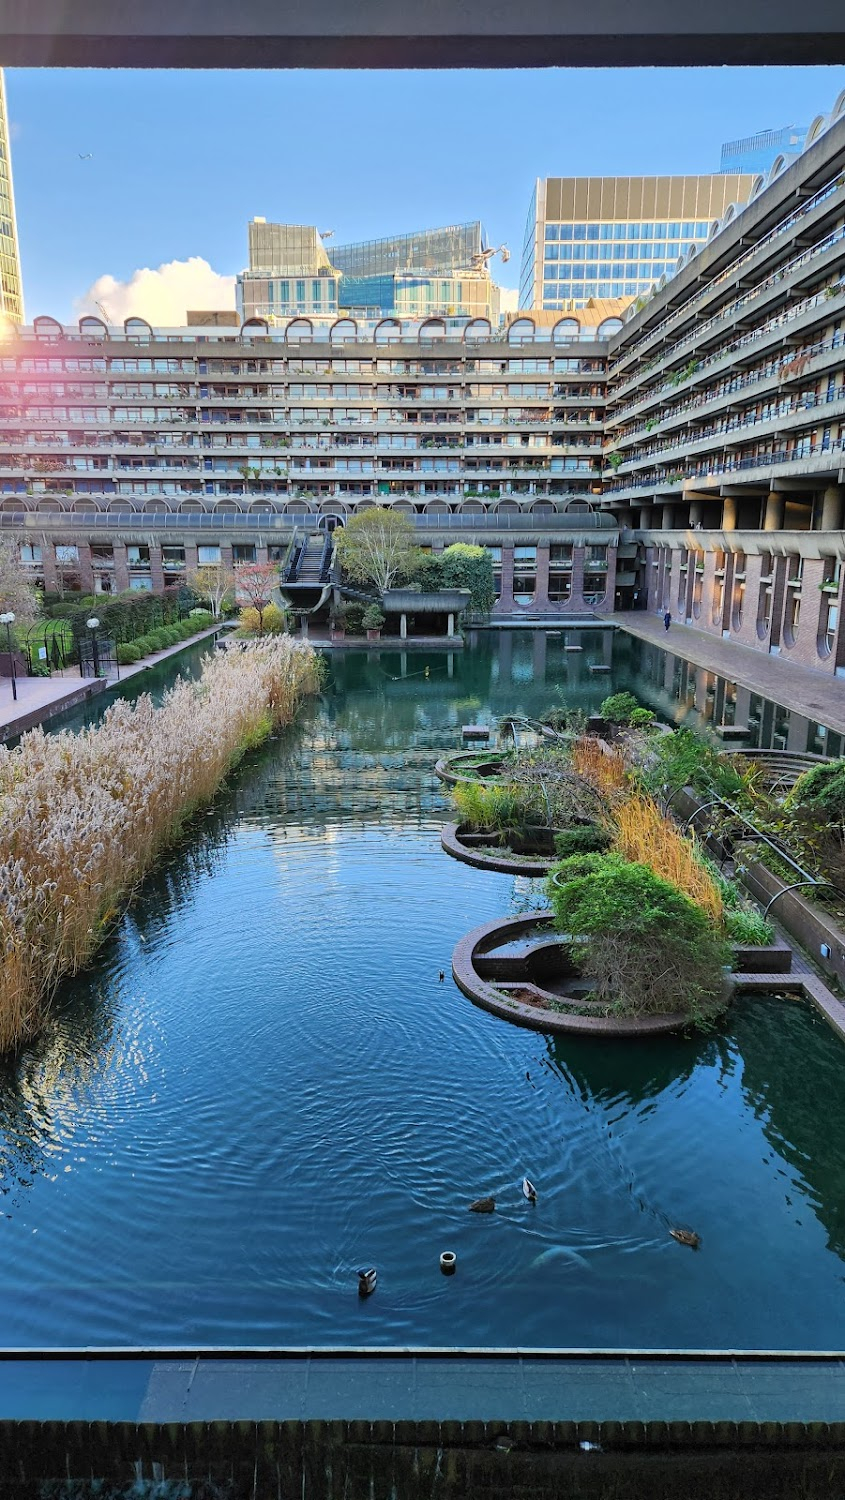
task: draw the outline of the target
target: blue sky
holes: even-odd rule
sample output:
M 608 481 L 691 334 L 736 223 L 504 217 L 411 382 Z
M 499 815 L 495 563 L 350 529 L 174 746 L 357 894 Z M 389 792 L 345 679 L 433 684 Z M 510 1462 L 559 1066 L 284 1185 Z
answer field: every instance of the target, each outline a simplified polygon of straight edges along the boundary
M 804 123 L 830 108 L 845 79 L 845 68 L 800 68 L 609 71 L 605 70 L 485 72 L 169 72 L 9 70 L 6 75 L 27 317 L 46 312 L 67 320 L 93 281 L 105 275 L 127 282 L 138 268 L 202 256 L 219 274 L 233 275 L 246 261 L 246 221 L 255 214 L 334 229 L 336 242 L 481 217 L 494 244 L 508 242 L 513 259 L 497 276 L 505 285 L 516 285 L 526 210 L 535 176 L 704 172 L 717 169 L 722 141 L 789 123 Z

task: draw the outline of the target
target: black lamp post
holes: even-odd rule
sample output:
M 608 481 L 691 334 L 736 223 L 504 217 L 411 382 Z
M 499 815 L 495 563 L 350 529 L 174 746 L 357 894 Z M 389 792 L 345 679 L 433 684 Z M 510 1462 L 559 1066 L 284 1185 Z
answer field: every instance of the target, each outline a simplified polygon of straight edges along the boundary
M 96 634 L 100 624 L 98 617 L 90 617 L 86 623 L 88 628 L 91 633 L 92 655 L 93 672 L 95 679 L 99 677 L 99 664 L 97 634 Z
M 15 615 L 13 611 L 8 611 L 0 615 L 0 622 L 6 626 L 7 638 L 7 645 L 10 661 L 10 668 L 13 700 L 17 701 L 16 673 L 14 655 L 11 636 L 11 627 L 15 620 Z

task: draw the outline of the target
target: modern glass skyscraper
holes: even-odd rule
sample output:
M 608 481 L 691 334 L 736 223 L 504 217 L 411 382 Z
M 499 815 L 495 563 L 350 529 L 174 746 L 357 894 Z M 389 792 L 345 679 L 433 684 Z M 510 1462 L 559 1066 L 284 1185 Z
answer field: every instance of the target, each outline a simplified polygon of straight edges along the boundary
M 238 275 L 236 285 L 237 308 L 242 318 L 287 319 L 298 315 L 337 316 L 339 274 L 330 261 L 319 233 L 314 226 L 270 223 L 263 218 L 255 218 L 249 222 L 249 269 Z
M 0 68 L 0 312 L 18 325 L 24 322 L 24 306 L 16 221 L 4 73 Z
M 723 174 L 736 173 L 768 173 L 778 156 L 795 156 L 802 150 L 809 126 L 791 125 L 776 129 L 768 129 L 751 136 L 722 144 L 719 172 Z
M 484 230 L 479 220 L 466 223 L 435 228 L 333 247 L 331 253 L 332 264 L 348 276 L 375 276 L 404 272 L 450 273 L 454 271 L 472 268 L 475 259 L 480 255 L 484 245 Z
M 520 307 L 553 310 L 584 306 L 590 298 L 635 297 L 676 268 L 680 257 L 706 242 L 713 221 L 719 219 L 731 203 L 745 203 L 754 181 L 752 175 L 718 174 L 687 177 L 563 178 L 537 179 L 527 219 L 520 280 Z

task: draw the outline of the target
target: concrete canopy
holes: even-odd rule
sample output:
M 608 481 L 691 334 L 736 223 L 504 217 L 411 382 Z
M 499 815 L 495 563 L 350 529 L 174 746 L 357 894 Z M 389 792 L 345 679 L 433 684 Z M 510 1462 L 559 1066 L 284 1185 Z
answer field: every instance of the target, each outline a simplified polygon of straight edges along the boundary
M 601 66 L 808 63 L 829 64 L 845 61 L 845 7 L 840 0 L 807 0 L 799 8 L 790 0 L 710 0 L 706 6 L 680 6 L 673 0 L 594 0 L 589 7 L 567 0 L 478 0 L 317 0 L 305 6 L 295 0 L 81 0 L 0 0 L 0 66 L 260 68 L 399 68 Z

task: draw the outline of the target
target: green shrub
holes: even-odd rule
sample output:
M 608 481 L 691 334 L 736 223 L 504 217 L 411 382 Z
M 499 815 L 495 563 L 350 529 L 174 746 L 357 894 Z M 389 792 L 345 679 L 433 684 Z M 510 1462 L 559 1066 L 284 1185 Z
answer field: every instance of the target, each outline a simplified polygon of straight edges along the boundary
M 760 912 L 749 904 L 729 908 L 725 913 L 724 924 L 726 932 L 731 941 L 744 946 L 769 946 L 775 941 L 774 928 L 768 923 Z
M 612 841 L 609 832 L 597 824 L 585 824 L 566 829 L 555 836 L 555 850 L 562 859 L 575 855 L 597 853 L 601 853 L 608 849 Z
M 654 712 L 644 707 L 638 707 L 631 713 L 630 720 L 631 727 L 643 729 L 649 727 L 654 721 Z
M 347 632 L 352 635 L 360 635 L 364 628 L 363 624 L 364 606 L 359 602 L 352 601 L 345 606 L 345 624 Z
M 139 658 L 144 657 L 150 654 L 156 649 L 149 636 L 140 636 L 133 643 L 139 654 Z
M 151 650 L 154 652 L 159 652 L 167 647 L 168 641 L 163 628 L 158 628 L 149 634 L 148 639 L 151 643 Z
M 528 810 L 519 795 L 519 791 L 514 785 L 486 785 L 480 781 L 460 784 L 454 788 L 452 795 L 462 823 L 474 830 L 491 829 L 503 833 L 515 832 L 524 828 L 529 816 Z
M 630 725 L 632 721 L 632 715 L 641 709 L 637 700 L 630 692 L 620 692 L 607 697 L 601 704 L 599 712 L 602 717 L 612 724 L 621 725 Z
M 574 958 L 593 982 L 594 997 L 616 1013 L 635 1015 L 681 1012 L 692 1024 L 704 1024 L 725 1006 L 724 967 L 729 963 L 729 951 L 701 910 L 673 886 L 642 865 L 628 862 L 615 854 L 581 854 L 562 861 L 550 875 L 547 885 L 557 928 L 571 937 Z
M 271 601 L 264 609 L 263 618 L 263 629 L 266 634 L 281 634 L 285 632 L 287 625 L 286 613 Z
M 138 643 L 119 643 L 116 649 L 117 659 L 119 666 L 126 666 L 133 665 L 138 662 L 141 658 L 142 653 L 139 647 Z
M 383 626 L 385 622 L 385 617 L 380 607 L 376 604 L 369 604 L 363 613 L 362 620 L 363 629 L 368 630 L 380 630 Z
M 798 778 L 785 801 L 785 806 L 788 810 L 805 808 L 823 813 L 829 821 L 845 824 L 845 758 L 830 763 L 817 765 L 805 772 Z
M 197 608 L 191 610 L 189 619 L 192 625 L 192 633 L 196 633 L 210 627 L 213 623 L 213 617 L 210 611 Z
M 688 729 L 680 728 L 669 734 L 653 738 L 647 764 L 640 766 L 637 774 L 641 787 L 652 796 L 667 795 L 689 785 L 698 793 L 708 793 L 732 800 L 742 796 L 745 790 L 745 782 L 732 763 L 713 746 Z

